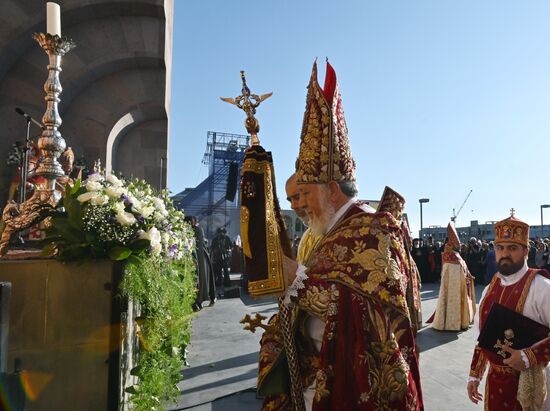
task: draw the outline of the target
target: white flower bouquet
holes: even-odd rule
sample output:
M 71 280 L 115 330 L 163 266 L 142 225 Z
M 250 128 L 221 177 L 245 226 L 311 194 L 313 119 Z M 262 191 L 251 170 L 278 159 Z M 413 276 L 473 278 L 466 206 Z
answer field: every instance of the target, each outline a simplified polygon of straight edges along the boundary
M 52 217 L 52 226 L 48 231 L 48 252 L 55 251 L 61 260 L 75 260 L 91 258 L 110 258 L 114 260 L 122 260 L 143 255 L 158 256 L 172 260 L 178 260 L 189 254 L 194 246 L 194 237 L 191 228 L 184 221 L 184 213 L 176 209 L 165 191 L 157 193 L 143 180 L 125 181 L 112 174 L 104 175 L 96 172 L 83 181 L 77 180 L 73 186 L 67 186 L 65 194 L 58 210 Z

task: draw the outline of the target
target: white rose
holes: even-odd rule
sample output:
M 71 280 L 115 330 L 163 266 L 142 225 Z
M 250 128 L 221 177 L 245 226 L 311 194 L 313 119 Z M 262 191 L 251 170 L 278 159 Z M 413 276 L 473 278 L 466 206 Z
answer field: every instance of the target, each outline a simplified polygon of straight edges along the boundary
M 136 221 L 135 217 L 130 213 L 124 211 L 120 211 L 116 213 L 116 218 L 119 223 L 124 226 L 134 224 Z
M 153 197 L 152 200 L 154 204 L 157 209 L 164 208 L 164 204 L 163 200 L 157 197 Z
M 116 202 L 113 207 L 115 212 L 119 213 L 124 211 L 125 207 L 125 206 L 123 202 Z
M 96 192 L 95 191 L 91 191 L 82 194 L 77 197 L 77 200 L 81 203 L 87 202 L 88 201 L 100 195 Z
M 152 200 L 158 212 L 164 216 L 165 216 L 168 214 L 166 208 L 165 209 L 165 204 L 163 200 L 157 197 L 154 197 Z
M 91 198 L 90 202 L 95 205 L 102 205 L 106 204 L 109 200 L 109 197 L 105 195 L 101 195 L 99 194 Z
M 87 181 L 89 182 L 91 181 L 96 182 L 100 182 L 104 181 L 104 177 L 101 174 L 95 173 L 93 174 L 92 174 L 87 177 Z
M 103 187 L 103 186 L 100 182 L 96 181 L 90 181 L 88 180 L 86 184 L 86 188 L 88 192 L 95 191 L 100 191 Z
M 153 206 L 146 206 L 141 209 L 140 212 L 143 216 L 144 218 L 148 218 L 149 217 L 154 213 L 155 209 Z
M 161 235 L 157 228 L 153 227 L 146 232 L 142 231 L 139 235 L 140 240 L 141 239 L 145 239 L 150 241 L 151 248 L 154 255 L 158 255 L 161 251 L 162 250 L 161 243 Z
M 113 198 L 117 198 L 121 196 L 124 192 L 124 190 L 122 187 L 114 186 L 110 186 L 105 189 L 105 193 L 110 197 Z
M 106 180 L 113 185 L 113 186 L 118 187 L 122 186 L 122 182 L 114 175 L 113 174 L 109 174 L 108 176 L 107 174 Z
M 135 196 L 130 193 L 127 194 L 128 199 L 132 204 L 132 206 L 136 211 L 141 208 L 141 203 Z
M 161 221 L 165 220 L 164 215 L 162 215 L 158 210 L 154 213 L 153 217 L 154 221 L 159 222 L 163 222 Z

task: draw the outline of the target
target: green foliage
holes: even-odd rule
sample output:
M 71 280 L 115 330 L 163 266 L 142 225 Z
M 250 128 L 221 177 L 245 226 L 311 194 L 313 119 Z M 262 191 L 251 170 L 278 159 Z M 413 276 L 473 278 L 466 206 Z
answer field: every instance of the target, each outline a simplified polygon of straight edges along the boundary
M 195 299 L 194 264 L 189 257 L 174 263 L 156 256 L 145 259 L 131 259 L 127 265 L 121 287 L 122 295 L 141 305 L 142 314 L 138 321 L 139 329 L 140 353 L 137 366 L 130 373 L 139 377 L 139 383 L 127 389 L 131 396 L 134 411 L 164 410 L 166 402 L 175 400 L 180 393 L 176 385 L 181 379 L 181 371 L 183 367 L 190 338 L 190 320 L 192 313 L 191 306 Z

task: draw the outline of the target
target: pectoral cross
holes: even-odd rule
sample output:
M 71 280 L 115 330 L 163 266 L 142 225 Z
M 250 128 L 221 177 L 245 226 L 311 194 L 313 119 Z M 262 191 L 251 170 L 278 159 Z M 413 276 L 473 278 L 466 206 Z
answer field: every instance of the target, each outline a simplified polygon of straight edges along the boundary
M 241 109 L 246 113 L 247 117 L 245 121 L 245 127 L 251 136 L 252 141 L 252 145 L 259 145 L 260 143 L 257 135 L 259 131 L 259 122 L 254 116 L 257 107 L 265 100 L 270 97 L 273 93 L 267 93 L 260 96 L 251 93 L 246 83 L 245 72 L 241 70 L 242 88 L 242 94 L 234 98 L 228 98 L 220 97 L 221 100 L 234 105 Z
M 502 350 L 502 347 L 506 346 L 511 347 L 513 344 L 513 342 L 505 338 L 503 342 L 500 341 L 500 339 L 497 339 L 497 343 L 493 347 L 498 349 L 497 354 L 503 357 L 504 358 L 506 358 L 506 352 Z

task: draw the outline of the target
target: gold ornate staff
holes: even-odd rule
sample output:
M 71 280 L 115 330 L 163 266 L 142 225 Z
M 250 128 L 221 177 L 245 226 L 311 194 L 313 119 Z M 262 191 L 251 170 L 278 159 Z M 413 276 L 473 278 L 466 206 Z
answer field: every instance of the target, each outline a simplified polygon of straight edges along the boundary
M 297 353 L 292 331 L 292 307 L 286 306 L 283 301 L 282 297 L 278 297 L 279 313 L 279 317 L 281 325 L 284 345 L 286 353 L 290 376 L 292 409 L 296 411 L 305 411 L 305 406 Z M 267 93 L 260 96 L 251 93 L 247 85 L 244 71 L 241 71 L 242 87 L 242 94 L 234 98 L 226 98 L 220 97 L 221 100 L 234 105 L 241 109 L 246 113 L 247 117 L 244 123 L 246 129 L 251 136 L 251 142 L 252 146 L 256 146 L 260 145 L 258 134 L 260 128 L 258 120 L 255 117 L 257 107 L 265 100 L 270 97 L 273 93 Z M 261 320 L 257 316 L 255 320 L 245 318 L 242 322 L 251 324 L 247 328 L 254 332 L 256 327 L 262 327 Z
M 241 69 L 242 89 L 242 94 L 233 99 L 234 98 L 228 98 L 220 97 L 221 100 L 234 105 L 241 109 L 246 113 L 247 117 L 244 124 L 248 132 L 251 136 L 251 141 L 252 145 L 259 145 L 258 133 L 260 129 L 258 120 L 254 116 L 256 109 L 260 104 L 260 103 L 268 98 L 273 94 L 272 92 L 264 94 L 260 96 L 251 93 L 246 83 L 245 72 Z

